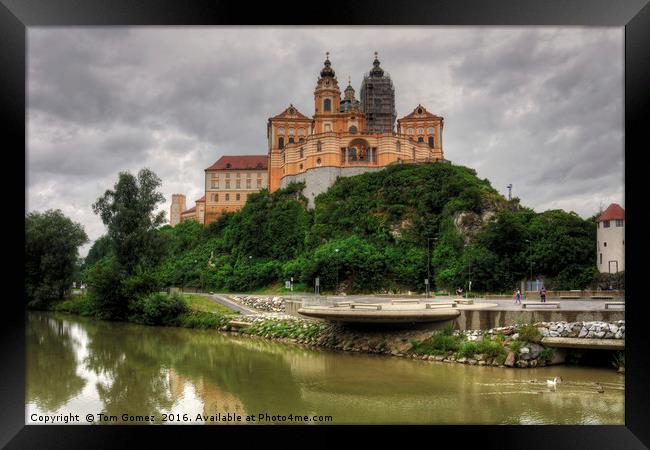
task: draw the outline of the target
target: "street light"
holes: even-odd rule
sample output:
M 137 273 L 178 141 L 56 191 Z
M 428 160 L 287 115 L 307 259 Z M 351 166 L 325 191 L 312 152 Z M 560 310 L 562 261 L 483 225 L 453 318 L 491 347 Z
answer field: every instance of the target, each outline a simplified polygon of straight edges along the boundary
M 431 257 L 430 256 L 430 243 L 433 239 L 433 241 L 437 241 L 438 237 L 433 237 L 435 238 L 427 238 L 427 282 L 425 286 L 426 290 L 426 298 L 429 298 L 430 288 L 431 283 L 430 268 Z
M 532 287 L 532 241 L 530 240 L 526 240 L 527 243 L 529 243 L 529 268 L 530 278 L 529 278 L 531 285 L 531 289 Z
M 338 254 L 339 250 L 337 247 L 335 250 L 336 254 L 337 252 L 336 263 L 336 288 L 335 295 L 338 295 L 339 291 L 339 267 Z

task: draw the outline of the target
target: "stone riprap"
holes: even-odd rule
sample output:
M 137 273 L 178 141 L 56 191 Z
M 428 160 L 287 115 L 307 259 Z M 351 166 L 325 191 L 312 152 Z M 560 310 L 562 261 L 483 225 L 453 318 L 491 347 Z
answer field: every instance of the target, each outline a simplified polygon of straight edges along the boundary
M 285 310 L 284 299 L 276 296 L 272 297 L 266 296 L 240 296 L 236 295 L 234 296 L 230 296 L 231 299 L 243 305 L 259 311 L 279 313 L 283 313 Z
M 567 337 L 591 339 L 625 339 L 625 320 L 620 320 L 613 323 L 609 323 L 600 321 L 582 322 L 538 322 L 534 324 L 538 329 L 542 337 Z M 483 334 L 494 335 L 501 333 L 514 338 L 518 337 L 517 330 L 517 326 L 507 326 L 484 330 L 474 330 L 454 331 L 455 335 L 462 333 L 466 335 L 469 341 L 473 341 L 481 338 Z

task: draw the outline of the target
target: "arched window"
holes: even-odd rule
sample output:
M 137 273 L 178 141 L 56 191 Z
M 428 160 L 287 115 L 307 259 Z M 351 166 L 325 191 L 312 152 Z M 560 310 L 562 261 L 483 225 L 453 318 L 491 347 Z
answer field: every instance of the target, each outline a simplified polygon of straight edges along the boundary
M 401 143 L 400 141 L 396 141 L 396 151 L 399 152 L 401 151 Z
M 327 98 L 325 99 L 324 100 L 324 111 L 326 112 L 330 112 L 331 110 L 331 99 Z
M 413 135 L 414 133 L 414 132 L 413 128 L 409 128 L 407 132 L 409 135 Z
M 278 145 L 280 149 L 284 149 L 284 138 L 282 137 L 280 137 L 278 143 Z
M 316 145 L 317 152 L 321 152 L 322 150 L 322 144 L 319 140 Z
M 319 157 L 316 162 L 319 167 L 321 164 L 321 160 Z
M 279 129 L 278 127 L 278 134 L 284 134 L 284 128 L 280 127 Z
M 291 128 L 290 127 L 288 131 L 290 135 L 294 135 L 295 133 L 295 129 Z
M 303 135 L 305 134 L 305 130 L 303 128 L 299 128 L 298 131 L 298 135 L 302 136 Z
M 433 136 L 429 136 L 428 139 L 428 144 L 430 148 L 434 148 L 434 138 Z
M 434 128 L 428 128 L 428 134 L 434 134 Z
M 418 134 L 424 134 L 424 130 L 423 128 L 419 128 L 418 130 Z
M 288 143 L 291 144 L 295 142 L 294 137 L 289 137 L 289 139 Z
M 356 126 L 353 125 L 349 127 L 349 132 L 353 134 L 357 133 L 357 131 L 358 131 Z
M 424 142 L 424 138 L 421 136 L 419 137 L 418 138 L 418 142 Z
M 300 170 L 304 169 L 303 168 L 303 166 L 302 162 L 299 166 Z

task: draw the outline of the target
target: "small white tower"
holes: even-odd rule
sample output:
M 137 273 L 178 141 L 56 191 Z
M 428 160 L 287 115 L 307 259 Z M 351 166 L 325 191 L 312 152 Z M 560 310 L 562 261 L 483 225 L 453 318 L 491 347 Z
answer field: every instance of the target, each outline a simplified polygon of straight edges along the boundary
M 614 274 L 625 270 L 625 211 L 620 205 L 613 203 L 597 218 L 597 267 L 601 273 L 610 273 Z

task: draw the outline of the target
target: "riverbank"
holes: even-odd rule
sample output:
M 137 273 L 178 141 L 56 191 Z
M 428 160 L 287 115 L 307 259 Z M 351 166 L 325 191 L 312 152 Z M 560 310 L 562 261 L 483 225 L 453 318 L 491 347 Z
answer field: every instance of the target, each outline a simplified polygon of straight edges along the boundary
M 243 315 L 232 312 L 203 296 L 197 295 L 188 298 L 189 311 L 166 325 L 187 328 L 213 329 L 225 333 L 231 333 L 334 351 L 355 352 L 450 363 L 507 368 L 532 368 L 555 364 L 561 364 L 569 360 L 581 363 L 570 350 L 554 348 L 544 345 L 542 339 L 546 337 L 564 337 L 588 340 L 601 339 L 616 339 L 625 341 L 625 322 L 620 320 L 614 323 L 598 322 L 538 322 L 530 324 L 520 324 L 481 330 L 454 330 L 450 327 L 438 330 L 423 328 L 394 329 L 352 328 L 333 323 L 284 315 L 280 316 L 270 316 L 281 308 L 276 299 L 270 298 L 267 303 L 256 301 L 255 305 L 261 312 L 255 315 Z M 77 302 L 74 307 L 67 301 L 65 305 L 58 304 L 55 311 L 84 315 Z M 617 369 L 624 370 L 624 360 L 621 352 L 612 353 L 612 362 Z M 251 299 L 232 296 L 233 300 L 248 303 Z

